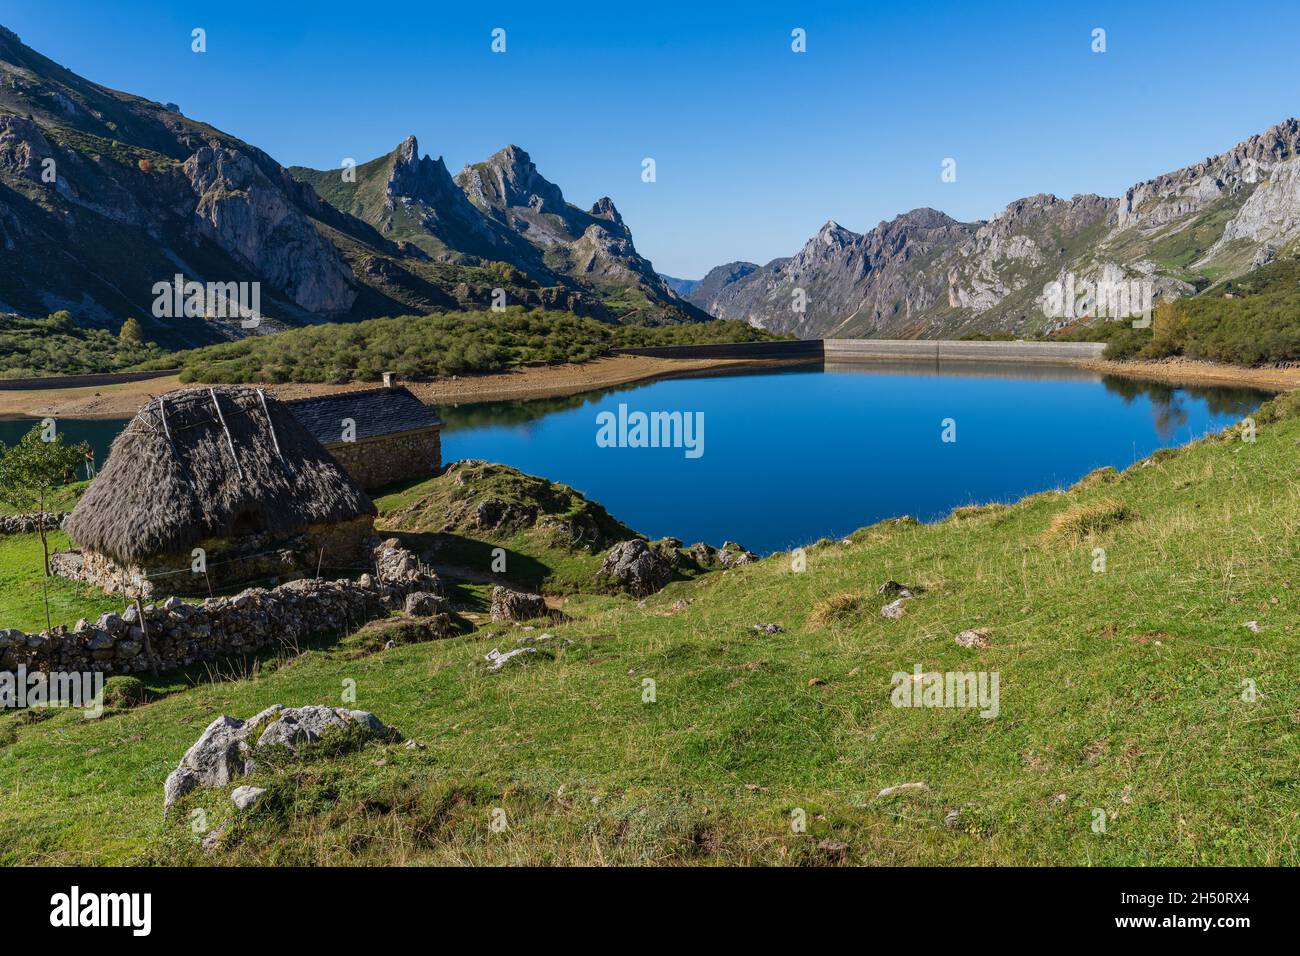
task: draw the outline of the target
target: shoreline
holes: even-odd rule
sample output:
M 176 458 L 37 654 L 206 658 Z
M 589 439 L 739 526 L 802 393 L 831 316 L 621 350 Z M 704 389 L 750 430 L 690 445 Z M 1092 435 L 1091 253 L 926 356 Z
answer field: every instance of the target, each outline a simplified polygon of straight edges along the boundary
M 809 366 L 807 358 L 664 358 L 622 354 L 598 358 L 589 363 L 515 368 L 504 372 L 427 381 L 400 382 L 427 404 L 466 404 L 559 397 L 659 379 L 733 374 Z M 177 388 L 206 386 L 182 384 L 175 374 L 120 384 L 34 390 L 0 390 L 0 419 L 39 419 L 47 416 L 84 419 L 130 418 L 150 398 Z M 1245 387 L 1278 393 L 1300 388 L 1300 368 L 1251 368 L 1185 359 L 1155 361 L 1120 361 L 1098 360 L 1059 363 L 1101 374 L 1181 386 Z M 374 387 L 374 383 L 353 383 L 341 385 L 288 383 L 264 386 L 280 399 L 294 399 Z M 1006 363 L 969 360 L 971 365 L 995 367 Z M 873 365 L 872 359 L 848 364 Z
M 1300 388 L 1300 368 L 1252 368 L 1192 359 L 1175 358 L 1162 360 L 1132 361 L 1100 360 L 1080 363 L 1080 367 L 1103 374 L 1179 386 L 1195 386 L 1244 387 L 1280 393 Z
M 503 372 L 427 381 L 398 381 L 428 405 L 452 405 L 559 397 L 651 380 L 719 374 L 742 374 L 747 372 L 808 366 L 807 359 L 669 359 L 627 355 L 601 357 L 588 363 L 516 368 Z M 174 374 L 120 384 L 34 390 L 0 390 L 0 420 L 54 418 L 99 419 L 129 418 L 152 397 L 180 388 L 201 388 L 207 385 L 186 385 Z M 287 383 L 263 386 L 283 401 L 376 387 L 378 383 L 350 383 L 341 385 Z

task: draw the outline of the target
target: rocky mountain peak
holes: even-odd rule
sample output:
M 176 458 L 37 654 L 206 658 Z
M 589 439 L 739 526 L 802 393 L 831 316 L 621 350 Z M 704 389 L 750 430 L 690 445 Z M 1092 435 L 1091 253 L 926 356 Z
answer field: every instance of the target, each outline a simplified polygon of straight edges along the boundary
M 608 220 L 618 226 L 623 226 L 623 221 L 611 198 L 606 196 L 599 199 L 594 203 L 588 214 L 594 217 Z

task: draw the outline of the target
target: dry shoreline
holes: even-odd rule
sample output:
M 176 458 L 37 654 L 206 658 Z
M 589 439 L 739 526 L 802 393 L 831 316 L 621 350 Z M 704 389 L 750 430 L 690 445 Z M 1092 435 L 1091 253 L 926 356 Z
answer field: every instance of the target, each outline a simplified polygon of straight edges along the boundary
M 1188 359 L 1176 358 L 1154 361 L 1115 361 L 1105 360 L 1080 363 L 1081 367 L 1100 373 L 1179 386 L 1194 385 L 1247 387 L 1265 391 L 1284 392 L 1300 388 L 1300 368 L 1252 368 Z
M 774 359 L 669 359 L 617 354 L 581 364 L 519 368 L 494 374 L 402 383 L 427 404 L 453 404 L 558 397 L 653 379 L 712 374 L 731 374 L 808 364 L 806 360 Z M 0 418 L 43 417 L 90 419 L 130 418 L 150 398 L 177 388 L 206 386 L 187 386 L 173 375 L 113 385 L 58 389 L 0 391 Z M 343 385 L 284 384 L 266 387 L 283 400 L 372 387 L 354 383 Z
M 618 354 L 582 364 L 520 368 L 495 374 L 403 383 L 426 403 L 436 405 L 557 397 L 655 379 L 718 374 L 734 374 L 773 368 L 807 366 L 806 359 L 672 359 Z M 58 389 L 0 391 L 0 418 L 43 417 L 94 419 L 130 418 L 149 398 L 183 386 L 176 375 L 113 385 Z M 1181 359 L 1158 361 L 1096 361 L 1077 363 L 1077 367 L 1104 374 L 1177 385 L 1239 386 L 1279 392 L 1300 388 L 1300 368 L 1247 368 Z M 268 390 L 285 399 L 335 393 L 362 387 L 355 385 L 312 385 L 290 384 L 268 386 Z

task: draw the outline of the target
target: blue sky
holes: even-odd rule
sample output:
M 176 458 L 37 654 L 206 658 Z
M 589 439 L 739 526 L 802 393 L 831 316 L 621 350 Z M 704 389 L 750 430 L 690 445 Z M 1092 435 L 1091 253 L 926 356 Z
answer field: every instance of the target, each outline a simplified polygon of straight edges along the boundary
M 961 219 L 987 218 L 1017 197 L 1038 192 L 1118 194 L 1131 183 L 1214 154 L 1300 110 L 1299 5 L 1275 4 L 1238 12 L 1220 3 L 819 3 L 587 2 L 466 4 L 424 0 L 194 3 L 171 0 L 0 0 L 0 21 L 46 55 L 99 83 L 180 105 L 185 113 L 250 141 L 284 163 L 336 168 L 345 156 L 362 161 L 388 151 L 410 132 L 455 172 L 512 141 L 528 150 L 542 172 L 580 206 L 609 194 L 632 229 L 637 246 L 664 273 L 693 278 L 720 262 L 791 255 L 828 218 L 859 231 L 911 208 L 931 205 Z M 957 182 L 941 183 L 939 166 L 948 156 L 957 160 Z M 207 30 L 208 52 L 190 52 L 190 30 Z M 807 30 L 807 53 L 791 52 L 790 31 Z M 490 52 L 492 29 L 506 29 L 506 54 Z M 1091 31 L 1106 29 L 1107 53 L 1091 53 Z M 656 159 L 657 182 L 640 180 L 644 157 Z

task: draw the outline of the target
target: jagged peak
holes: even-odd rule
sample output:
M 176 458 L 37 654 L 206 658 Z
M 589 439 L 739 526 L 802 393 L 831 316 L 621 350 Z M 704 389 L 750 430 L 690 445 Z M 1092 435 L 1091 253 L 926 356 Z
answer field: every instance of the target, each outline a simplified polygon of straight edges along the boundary
M 598 199 L 593 205 L 589 211 L 589 215 L 594 217 L 608 220 L 616 224 L 621 225 L 623 221 L 621 216 L 610 197 L 605 196 Z
M 411 163 L 419 159 L 419 154 L 418 140 L 414 134 L 408 134 L 395 149 L 394 153 L 400 161 L 407 163 Z

